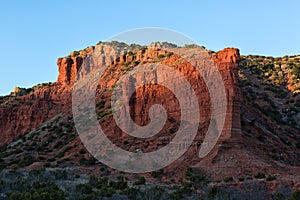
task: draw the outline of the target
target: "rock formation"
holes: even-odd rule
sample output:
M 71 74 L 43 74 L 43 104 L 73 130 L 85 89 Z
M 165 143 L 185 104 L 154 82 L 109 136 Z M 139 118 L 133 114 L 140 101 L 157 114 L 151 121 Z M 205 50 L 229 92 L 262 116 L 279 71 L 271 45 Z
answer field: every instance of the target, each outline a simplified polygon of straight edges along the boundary
M 207 91 L 202 89 L 206 87 L 203 81 L 198 81 L 200 75 L 195 76 L 192 72 L 194 67 L 187 63 L 177 63 L 179 57 L 175 55 L 161 60 L 158 59 L 159 55 L 166 56 L 168 52 L 162 49 L 150 48 L 146 48 L 139 50 L 135 50 L 128 52 L 119 52 L 110 46 L 101 44 L 94 47 L 91 47 L 84 51 L 80 51 L 79 55 L 59 58 L 57 62 L 59 73 L 57 82 L 29 94 L 16 99 L 7 104 L 0 107 L 0 131 L 2 140 L 0 144 L 9 143 L 20 135 L 22 135 L 40 125 L 46 120 L 60 113 L 71 113 L 71 91 L 78 72 L 84 59 L 90 59 L 91 68 L 96 67 L 98 63 L 103 64 L 111 63 L 113 65 L 107 70 L 116 71 L 111 75 L 106 75 L 111 73 L 106 73 L 99 83 L 103 87 L 112 87 L 120 77 L 120 72 L 126 63 L 126 65 L 143 60 L 150 63 L 160 61 L 164 64 L 171 66 L 172 65 L 181 70 L 181 73 L 185 75 L 198 92 L 199 100 L 203 102 L 201 115 L 204 122 L 209 116 L 209 94 Z M 225 127 L 223 133 L 228 138 L 231 134 L 240 132 L 240 93 L 237 81 L 237 76 L 239 56 L 238 49 L 228 48 L 216 53 L 212 54 L 213 61 L 215 61 L 224 81 L 227 93 L 228 105 Z M 141 106 L 131 105 L 134 111 L 131 114 L 136 123 L 141 124 L 147 124 L 148 116 L 139 114 L 146 113 L 147 115 L 147 110 L 152 103 L 151 96 L 168 102 L 176 102 L 176 99 L 169 98 L 173 95 L 164 89 L 156 91 L 157 86 L 149 86 L 137 91 L 135 96 L 136 102 Z M 90 57 L 90 53 L 94 51 L 105 52 L 99 60 Z M 169 105 L 170 112 L 178 112 L 175 105 Z M 148 104 L 144 100 L 149 99 Z M 180 116 L 180 112 L 174 115 Z M 208 105 L 204 108 L 203 104 Z
M 300 136 L 296 121 L 292 121 L 293 116 L 298 116 L 294 107 L 300 107 L 300 97 L 295 94 L 283 94 L 276 98 L 279 89 L 271 85 L 264 85 L 256 73 L 259 67 L 269 73 L 273 71 L 276 76 L 279 69 L 270 65 L 271 57 L 263 67 L 261 59 L 249 64 L 247 59 L 254 58 L 240 58 L 239 50 L 234 48 L 227 48 L 216 53 L 201 49 L 203 53 L 213 60 L 221 75 L 225 87 L 227 103 L 225 123 L 220 139 L 208 156 L 202 159 L 197 156 L 212 117 L 211 95 L 203 78 L 195 68 L 195 63 L 201 63 L 201 59 L 191 61 L 183 55 L 190 51 L 199 48 L 195 46 L 178 48 L 174 45 L 164 44 L 153 44 L 148 47 L 113 42 L 102 43 L 78 52 L 73 52 L 67 57 L 59 58 L 57 62 L 59 73 L 57 81 L 51 84 L 38 86 L 33 89 L 28 89 L 23 94 L 16 90 L 14 95 L 0 98 L 0 147 L 4 144 L 10 144 L 19 137 L 37 128 L 38 139 L 33 139 L 41 147 L 47 146 L 47 151 L 43 150 L 35 152 L 38 159 L 40 153 L 46 158 L 54 158 L 49 161 L 52 166 L 57 165 L 56 159 L 71 165 L 79 163 L 78 152 L 84 148 L 80 140 L 75 133 L 72 121 L 72 91 L 75 80 L 103 66 L 107 67 L 99 81 L 95 101 L 97 116 L 101 125 L 109 139 L 122 148 L 132 152 L 149 152 L 157 150 L 171 141 L 179 127 L 181 114 L 179 102 L 175 95 L 167 88 L 156 83 L 159 74 L 155 71 L 150 71 L 132 78 L 131 86 L 121 86 L 122 94 L 128 94 L 131 87 L 136 86 L 147 77 L 154 83 L 139 87 L 130 98 L 130 116 L 136 124 L 144 126 L 150 123 L 149 110 L 153 104 L 163 105 L 169 117 L 157 137 L 143 138 L 134 138 L 123 132 L 116 124 L 111 114 L 111 98 L 113 89 L 118 87 L 118 80 L 127 73 L 139 68 L 143 64 L 161 63 L 177 71 L 190 83 L 197 96 L 200 109 L 200 115 L 198 133 L 189 150 L 175 162 L 164 169 L 163 175 L 165 180 L 171 177 L 177 180 L 183 178 L 188 167 L 195 169 L 216 181 L 229 177 L 239 178 L 254 177 L 259 172 L 279 176 L 280 184 L 275 186 L 276 182 L 269 182 L 267 186 L 273 189 L 285 184 L 294 189 L 299 186 L 299 167 L 300 159 L 299 140 Z M 63 157 L 58 158 L 58 154 L 62 155 L 59 148 L 50 151 L 50 149 L 62 140 L 66 140 L 62 149 L 67 149 L 68 153 Z M 57 135 L 61 138 L 54 139 L 49 147 L 47 135 Z M 169 73 L 167 78 L 172 80 L 174 85 L 180 85 L 179 81 Z M 88 63 L 88 67 L 80 71 L 82 63 Z M 208 68 L 205 73 L 210 74 L 214 71 Z M 265 88 L 271 88 L 269 92 L 264 92 Z M 62 128 L 58 127 L 60 123 L 66 125 Z M 281 119 L 280 112 L 286 116 Z M 9 151 L 14 151 L 16 147 L 12 147 Z M 192 57 L 200 55 L 196 53 Z M 263 77 L 267 83 L 267 77 Z M 221 106 L 225 102 L 219 102 Z M 15 158 L 3 158 L 9 160 Z M 45 127 L 43 132 L 41 127 Z M 287 95 L 286 100 L 283 96 Z

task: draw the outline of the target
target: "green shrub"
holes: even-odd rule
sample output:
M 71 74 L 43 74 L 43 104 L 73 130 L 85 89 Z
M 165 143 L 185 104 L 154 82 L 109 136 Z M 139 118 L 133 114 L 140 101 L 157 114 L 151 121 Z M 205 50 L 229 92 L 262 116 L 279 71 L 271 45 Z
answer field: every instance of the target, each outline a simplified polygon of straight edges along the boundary
M 195 171 L 191 168 L 188 168 L 186 172 L 186 177 L 189 182 L 184 183 L 187 184 L 191 184 L 191 189 L 197 190 L 206 187 L 209 181 L 208 180 L 206 177 L 196 172 L 193 172 Z M 185 185 L 186 187 L 188 186 L 186 185 Z
M 106 197 L 113 197 L 111 196 L 117 192 L 112 188 L 108 187 L 107 187 L 105 187 L 100 190 L 101 196 Z
M 61 170 L 57 169 L 59 170 L 53 171 L 52 170 L 51 174 L 54 175 L 54 177 L 58 180 L 66 180 L 68 177 L 68 175 L 66 171 L 65 170 Z
M 226 177 L 224 180 L 224 182 L 233 182 L 234 181 L 233 177 Z
M 120 65 L 127 67 L 130 65 L 130 62 L 124 62 Z
M 276 193 L 272 195 L 272 200 L 286 200 L 285 196 L 281 193 Z
M 187 48 L 195 48 L 200 47 L 196 44 L 185 44 L 184 47 Z M 203 45 L 203 47 L 204 47 L 204 46 Z
M 87 164 L 90 165 L 95 165 L 97 161 L 97 159 L 92 156 L 87 160 Z
M 80 162 L 81 165 L 83 165 L 87 164 L 87 159 L 83 157 L 84 158 L 81 158 L 79 162 Z
M 300 198 L 300 190 L 296 190 L 288 199 L 289 200 L 299 200 Z
M 7 150 L 7 145 L 4 145 L 0 147 L 0 152 L 3 152 Z
M 47 162 L 44 164 L 45 169 L 46 168 L 51 167 L 51 163 Z
M 126 178 L 122 176 L 120 176 L 119 175 L 118 180 L 117 182 L 113 182 L 111 181 L 109 185 L 114 189 L 117 190 L 123 190 L 127 188 L 128 186 Z
M 80 194 L 89 194 L 93 192 L 92 186 L 88 184 L 80 184 L 76 186 L 76 190 L 80 192 Z
M 160 177 L 163 173 L 163 169 L 162 169 L 155 171 L 151 172 L 151 175 L 155 178 L 156 178 Z
M 65 154 L 65 152 L 63 151 L 59 153 L 54 157 L 58 158 L 62 158 Z
M 80 52 L 78 51 L 74 51 L 70 53 L 71 58 L 72 57 L 76 57 L 80 55 Z
M 168 52 L 170 53 L 167 53 L 166 57 L 168 57 L 168 58 L 172 56 L 174 53 L 172 52 Z
M 300 99 L 298 99 L 294 105 L 294 106 L 299 107 L 300 107 Z M 300 89 L 300 88 L 299 87 L 299 89 Z
M 13 192 L 8 192 L 7 195 L 7 199 L 10 200 L 22 200 L 23 197 L 21 196 L 23 196 L 21 192 L 15 191 L 11 191 Z
M 133 56 L 135 54 L 131 51 L 129 51 L 128 54 L 129 56 Z
M 51 199 L 64 200 L 66 199 L 65 196 L 64 192 L 60 189 L 58 187 L 55 183 L 50 183 L 52 182 L 46 183 L 44 183 L 34 182 L 31 186 L 30 190 L 18 191 L 12 191 L 7 193 L 7 199 L 10 200 L 25 200 L 23 199 L 42 200 Z
M 240 180 L 238 181 L 242 182 L 246 179 L 242 177 L 237 179 Z
M 171 123 L 175 123 L 176 121 L 173 117 L 169 117 L 171 118 L 168 118 L 168 121 Z
M 179 129 L 175 127 L 171 127 L 169 130 L 170 133 L 172 134 L 177 133 L 175 132 Z
M 21 167 L 25 167 L 29 165 L 30 165 L 35 162 L 34 158 L 29 154 L 25 154 L 27 155 L 24 155 L 23 159 L 20 160 L 18 164 L 18 167 L 23 168 Z
M 82 149 L 78 152 L 81 154 L 85 154 L 86 152 L 86 150 L 84 149 Z
M 99 110 L 98 115 L 101 119 L 102 118 L 106 116 L 108 116 L 112 114 L 112 110 L 110 110 L 102 111 L 104 110 L 100 111 Z
M 128 196 L 129 199 L 136 199 L 136 197 L 139 191 L 138 189 L 130 187 L 126 188 L 126 189 L 121 191 L 120 193 L 121 195 L 125 195 Z
M 300 86 L 296 86 L 298 87 L 295 87 L 293 91 L 295 92 L 296 91 L 300 90 Z M 299 107 L 300 107 L 300 106 L 299 105 Z
M 190 183 L 185 182 L 181 183 L 183 184 L 183 187 L 177 187 L 175 193 L 174 191 L 171 195 L 171 199 L 184 199 L 184 197 L 188 196 L 192 192 L 192 188 Z
M 164 58 L 166 56 L 162 54 L 159 54 L 158 57 L 160 59 Z
M 272 175 L 268 175 L 268 178 L 267 176 L 266 181 L 271 181 L 276 180 L 276 176 Z
M 103 100 L 100 101 L 100 102 L 96 104 L 96 107 L 99 109 L 101 109 L 105 107 L 105 103 L 107 103 Z
M 54 149 L 57 149 L 64 145 L 65 144 L 61 141 L 59 141 L 55 144 Z
M 260 179 L 261 179 L 265 178 L 265 174 L 261 173 L 258 173 L 255 177 L 255 178 Z
M 141 176 L 137 178 L 139 179 L 133 183 L 135 184 L 133 185 L 144 185 L 146 183 L 146 179 L 142 176 Z
M 141 61 L 132 61 L 132 63 L 131 63 L 133 66 L 137 66 L 140 62 Z

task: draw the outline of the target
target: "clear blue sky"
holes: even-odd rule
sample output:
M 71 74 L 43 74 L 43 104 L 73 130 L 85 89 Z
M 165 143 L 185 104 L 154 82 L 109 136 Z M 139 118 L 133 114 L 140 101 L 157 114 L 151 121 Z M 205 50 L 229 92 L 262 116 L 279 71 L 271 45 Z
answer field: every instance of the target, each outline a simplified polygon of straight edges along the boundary
M 161 27 L 176 30 L 189 36 L 208 48 L 214 50 L 218 50 L 228 46 L 240 48 L 242 54 L 257 54 L 277 56 L 300 54 L 300 1 L 296 0 L 288 1 L 277 0 L 227 1 L 204 1 L 199 0 L 189 1 L 160 1 L 153 0 L 149 1 L 115 1 L 111 0 L 103 1 L 92 0 L 82 1 L 77 0 L 67 1 L 13 1 L 1 1 L 0 12 L 0 25 L 1 29 L 0 38 L 0 58 L 1 62 L 0 95 L 8 94 L 16 86 L 29 87 L 42 82 L 56 81 L 57 75 L 56 59 L 65 56 L 71 51 L 81 49 L 107 39 L 120 32 L 135 28 L 148 27 Z

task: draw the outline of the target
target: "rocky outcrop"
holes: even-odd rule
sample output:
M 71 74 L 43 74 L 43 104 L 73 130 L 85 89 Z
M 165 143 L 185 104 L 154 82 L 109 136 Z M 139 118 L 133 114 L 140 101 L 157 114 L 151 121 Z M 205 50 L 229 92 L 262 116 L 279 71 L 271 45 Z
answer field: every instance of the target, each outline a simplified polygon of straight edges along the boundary
M 126 51 L 119 51 L 118 48 L 103 44 L 80 51 L 80 52 L 64 58 L 59 58 L 57 62 L 59 73 L 57 82 L 53 84 L 21 97 L 4 106 L 0 106 L 0 131 L 2 139 L 0 144 L 9 143 L 14 139 L 41 124 L 46 120 L 60 113 L 66 112 L 71 113 L 71 95 L 72 87 L 77 77 L 78 72 L 84 59 L 88 59 L 91 67 L 87 70 L 92 70 L 99 65 L 106 65 L 110 66 L 100 81 L 100 87 L 112 87 L 122 75 L 121 71 L 124 71 L 124 66 L 130 66 L 132 67 L 141 61 L 148 62 L 161 62 L 166 65 L 173 66 L 184 75 L 198 93 L 199 101 L 202 106 L 201 112 L 201 121 L 203 122 L 210 117 L 209 104 L 210 106 L 209 94 L 205 88 L 205 84 L 192 65 L 186 62 L 178 62 L 178 55 L 171 56 L 168 51 L 162 49 L 152 48 L 142 48 L 138 50 L 128 48 Z M 226 121 L 223 133 L 228 138 L 234 132 L 238 133 L 240 130 L 240 97 L 239 88 L 237 82 L 237 74 L 239 57 L 239 53 L 238 49 L 229 48 L 211 55 L 221 73 L 225 86 L 227 92 L 228 106 Z M 132 109 L 131 114 L 133 119 L 139 124 L 147 124 L 149 119 L 147 112 L 150 106 L 158 100 L 163 101 L 174 118 L 180 117 L 180 112 L 178 104 L 173 94 L 164 88 L 160 88 L 154 85 L 137 90 L 135 97 L 135 104 L 130 105 Z M 102 52 L 100 58 L 95 59 L 89 55 L 92 53 Z
M 15 87 L 14 90 L 13 94 L 11 95 L 16 96 L 21 96 L 25 94 L 26 93 L 26 89 L 25 88 Z
M 83 58 L 78 56 L 79 57 L 71 57 L 59 58 L 57 62 L 59 73 L 58 79 L 57 82 L 63 84 L 72 84 L 76 80 L 77 74 L 80 68 L 83 61 Z
M 55 84 L 51 85 L 52 86 L 45 87 L 27 95 L 18 97 L 4 105 L 0 105 L 0 130 L 1 138 L 0 145 L 9 143 L 21 135 L 34 129 L 45 121 L 58 114 L 59 113 L 70 112 L 70 93 L 59 87 Z
M 239 50 L 234 48 L 227 48 L 213 55 L 213 59 L 214 59 L 223 78 L 223 81 L 226 89 L 228 102 L 227 113 L 226 117 L 225 126 L 223 130 L 223 136 L 229 138 L 233 133 L 235 136 L 234 138 L 238 140 L 240 138 L 241 128 L 241 119 L 240 115 L 241 105 L 241 93 L 240 88 L 238 82 L 238 76 Z

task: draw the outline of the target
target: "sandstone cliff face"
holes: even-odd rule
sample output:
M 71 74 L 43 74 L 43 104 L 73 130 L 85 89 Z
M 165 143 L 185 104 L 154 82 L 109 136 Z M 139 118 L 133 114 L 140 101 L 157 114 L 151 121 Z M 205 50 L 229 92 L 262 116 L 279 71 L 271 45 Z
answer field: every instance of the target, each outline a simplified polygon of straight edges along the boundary
M 76 79 L 77 74 L 81 65 L 83 61 L 83 59 L 82 57 L 78 57 L 70 58 L 72 57 L 67 57 L 65 58 L 59 58 L 57 62 L 59 73 L 58 79 L 57 82 L 63 84 L 73 84 Z
M 1 138 L 0 145 L 7 144 L 13 141 L 13 140 L 29 131 L 33 130 L 44 122 L 59 113 L 69 112 L 70 108 L 69 104 L 70 100 L 70 94 L 54 84 L 49 87 L 43 88 L 33 93 L 24 96 L 18 97 L 14 100 L 5 105 L 1 105 L 0 110 L 0 130 Z
M 57 82 L 65 86 L 69 86 L 73 84 L 83 59 L 88 60 L 90 67 L 84 70 L 91 71 L 98 66 L 110 65 L 99 82 L 101 88 L 109 88 L 113 87 L 124 73 L 124 71 L 134 68 L 139 62 L 148 63 L 159 62 L 164 65 L 171 66 L 180 72 L 189 82 L 192 86 L 198 97 L 199 105 L 201 111 L 200 115 L 201 117 L 200 122 L 204 122 L 210 119 L 210 95 L 204 82 L 199 73 L 191 64 L 186 61 L 178 61 L 182 58 L 178 55 L 172 55 L 164 49 L 156 48 L 144 48 L 140 50 L 124 52 L 110 46 L 102 45 L 98 45 L 94 48 L 89 50 L 90 53 L 83 52 L 79 52 L 80 55 L 75 57 L 61 58 L 57 61 L 60 73 Z M 239 134 L 241 130 L 240 121 L 240 92 L 238 84 L 238 73 L 239 49 L 228 48 L 211 55 L 222 77 L 225 86 L 228 103 L 225 124 L 222 135 L 223 139 L 230 138 L 232 133 Z M 137 124 L 146 125 L 149 121 L 148 111 L 153 104 L 160 103 L 167 108 L 168 113 L 173 113 L 171 117 L 175 117 L 178 121 L 180 117 L 180 109 L 175 96 L 165 88 L 153 85 L 149 85 L 137 90 L 132 100 L 133 104 L 130 105 L 131 109 L 131 116 Z M 148 74 L 144 74 L 135 81 L 135 85 L 145 79 L 143 76 L 154 77 L 158 75 Z M 181 52 L 187 51 L 188 49 L 183 48 L 176 51 Z M 89 56 L 92 52 L 97 58 Z M 128 93 L 125 86 L 123 93 Z M 159 56 L 164 59 L 158 59 Z M 172 77 L 167 78 L 172 79 Z
M 228 48 L 218 52 L 217 54 L 213 55 L 213 58 L 217 64 L 219 70 L 222 75 L 224 84 L 227 92 L 228 106 L 227 111 L 227 115 L 224 130 L 225 133 L 223 135 L 231 136 L 233 133 L 236 137 L 234 138 L 239 138 L 241 131 L 241 117 L 240 119 L 241 93 L 240 88 L 238 82 L 238 74 L 239 50 L 232 48 Z
M 124 52 L 116 50 L 110 46 L 101 44 L 94 47 L 91 47 L 84 51 L 80 51 L 79 55 L 59 58 L 57 62 L 59 73 L 57 82 L 47 87 L 38 90 L 28 95 L 22 96 L 8 104 L 0 106 L 0 131 L 2 140 L 0 144 L 8 143 L 20 135 L 22 135 L 40 125 L 48 119 L 60 113 L 71 113 L 71 91 L 79 70 L 84 59 L 88 59 L 91 67 L 87 70 L 92 70 L 98 65 L 111 64 L 99 83 L 100 87 L 100 91 L 107 87 L 111 88 L 123 74 L 124 66 L 134 67 L 135 63 L 142 61 L 150 63 L 153 62 L 160 62 L 166 65 L 171 66 L 180 71 L 189 81 L 197 93 L 201 110 L 201 117 L 200 122 L 204 122 L 210 118 L 210 97 L 205 85 L 199 74 L 194 70 L 192 65 L 186 62 L 178 62 L 179 57 L 177 55 L 167 56 L 168 52 L 162 49 L 152 48 L 146 48 Z M 237 76 L 239 56 L 238 49 L 228 48 L 212 55 L 213 60 L 215 61 L 224 81 L 227 93 L 228 107 L 225 125 L 223 132 L 224 138 L 229 138 L 231 134 L 240 132 L 240 93 L 237 81 Z M 180 112 L 177 100 L 171 92 L 164 88 L 152 85 L 146 87 L 140 88 L 136 91 L 131 108 L 131 116 L 137 124 L 144 125 L 148 123 L 149 117 L 147 111 L 152 104 L 159 102 L 166 105 L 167 109 L 175 119 L 180 117 Z M 95 59 L 89 55 L 93 52 L 100 52 L 102 57 Z M 157 58 L 162 54 L 163 59 Z

